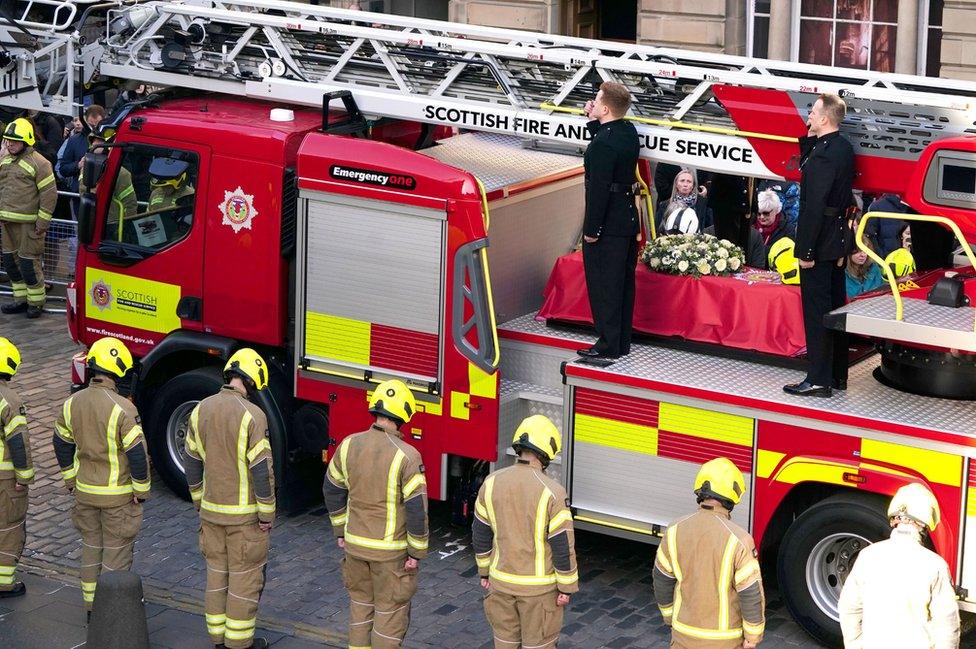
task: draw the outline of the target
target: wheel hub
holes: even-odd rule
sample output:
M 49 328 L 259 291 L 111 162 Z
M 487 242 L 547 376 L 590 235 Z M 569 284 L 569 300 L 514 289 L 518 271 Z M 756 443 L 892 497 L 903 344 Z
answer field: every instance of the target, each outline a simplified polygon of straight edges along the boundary
M 820 609 L 834 620 L 839 621 L 839 610 L 838 604 L 841 591 L 860 551 L 872 543 L 859 534 L 847 533 L 839 533 L 830 535 L 822 539 L 815 545 L 808 558 L 806 568 L 807 585 L 813 600 Z
M 180 471 L 185 473 L 186 445 L 186 438 L 189 431 L 189 417 L 195 407 L 200 401 L 189 401 L 181 404 L 171 413 L 166 428 L 166 443 L 167 451 L 173 464 L 178 467 Z

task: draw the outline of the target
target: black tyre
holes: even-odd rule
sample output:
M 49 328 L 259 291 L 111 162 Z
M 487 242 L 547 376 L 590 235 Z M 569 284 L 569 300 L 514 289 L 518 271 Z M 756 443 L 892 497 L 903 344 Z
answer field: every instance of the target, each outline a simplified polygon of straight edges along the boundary
M 838 602 L 842 586 L 861 549 L 890 535 L 890 529 L 881 500 L 870 496 L 844 495 L 829 498 L 802 513 L 790 526 L 781 543 L 777 565 L 778 580 L 781 593 L 793 618 L 814 638 L 831 647 L 841 647 L 843 643 L 839 625 Z
M 155 469 L 171 489 L 182 498 L 189 500 L 189 493 L 184 473 L 185 441 L 191 411 L 201 400 L 216 393 L 223 384 L 221 373 L 217 368 L 205 367 L 186 372 L 167 381 L 153 396 L 146 428 L 147 440 Z

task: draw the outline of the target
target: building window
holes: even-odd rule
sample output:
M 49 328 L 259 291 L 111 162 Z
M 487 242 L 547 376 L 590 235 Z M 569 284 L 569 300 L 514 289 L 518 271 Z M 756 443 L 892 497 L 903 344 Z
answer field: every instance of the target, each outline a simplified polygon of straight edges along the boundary
M 941 49 L 943 33 L 943 22 L 944 0 L 929 0 L 928 6 L 927 27 L 924 32 L 926 37 L 924 50 L 920 51 L 920 55 L 924 57 L 920 62 L 920 69 L 924 70 L 926 76 L 939 77 L 941 70 Z
M 407 16 L 428 19 L 448 20 L 448 0 L 351 0 L 350 5 L 357 5 L 361 10 L 374 12 Z
M 759 58 L 768 58 L 770 11 L 770 0 L 756 0 L 752 5 L 752 19 L 750 23 L 751 31 L 750 43 L 751 47 L 750 55 Z
M 801 0 L 799 28 L 799 62 L 886 72 L 894 72 L 898 6 L 899 0 Z

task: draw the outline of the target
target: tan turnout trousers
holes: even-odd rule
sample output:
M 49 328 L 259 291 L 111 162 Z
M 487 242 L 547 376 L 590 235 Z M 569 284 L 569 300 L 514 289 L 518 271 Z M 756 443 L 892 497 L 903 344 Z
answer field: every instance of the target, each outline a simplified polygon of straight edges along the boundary
M 208 632 L 214 644 L 223 644 L 230 649 L 245 649 L 251 646 L 256 625 L 256 615 L 265 580 L 270 534 L 261 530 L 256 522 L 237 525 L 221 525 L 202 520 L 200 532 L 200 549 L 207 562 L 207 583 L 205 597 L 205 607 Z
M 92 608 L 98 576 L 103 572 L 130 570 L 132 566 L 134 541 L 141 527 L 143 512 L 142 504 L 131 502 L 120 506 L 100 507 L 82 503 L 76 501 L 72 515 L 72 520 L 82 539 L 82 550 L 80 576 L 84 603 L 87 610 Z
M 399 649 L 410 624 L 410 602 L 417 589 L 417 571 L 405 571 L 403 559 L 382 562 L 359 559 L 347 553 L 342 560 L 342 578 L 350 596 L 350 616 L 349 649 Z
M 20 492 L 15 490 L 16 478 L 0 479 L 0 591 L 7 591 L 12 590 L 15 584 L 14 574 L 25 544 L 25 523 L 28 504 L 28 491 L 26 487 Z
M 493 590 L 484 598 L 484 610 L 493 632 L 495 649 L 540 649 L 556 647 L 562 626 L 564 608 L 556 605 L 557 592 L 531 596 L 517 596 Z

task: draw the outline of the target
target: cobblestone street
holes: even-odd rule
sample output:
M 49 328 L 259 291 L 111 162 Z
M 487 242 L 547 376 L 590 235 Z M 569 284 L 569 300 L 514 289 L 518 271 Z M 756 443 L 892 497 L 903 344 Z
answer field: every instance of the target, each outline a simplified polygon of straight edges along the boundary
M 28 323 L 20 317 L 0 316 L 0 332 L 20 346 L 24 365 L 14 384 L 28 406 L 37 481 L 31 491 L 25 564 L 28 570 L 72 580 L 80 554 L 80 543 L 68 517 L 72 501 L 62 485 L 51 445 L 54 417 L 69 390 L 69 360 L 76 350 L 67 333 L 62 315 L 47 315 L 39 322 Z M 577 544 L 582 592 L 570 604 L 560 648 L 614 647 L 653 648 L 668 646 L 668 632 L 652 602 L 650 574 L 654 551 L 643 545 L 580 531 Z M 343 646 L 347 601 L 338 570 L 339 551 L 333 541 L 323 506 L 294 516 L 280 517 L 273 532 L 268 578 L 259 613 L 259 626 L 333 646 Z M 490 634 L 480 605 L 481 595 L 467 531 L 450 527 L 446 507 L 434 502 L 431 509 L 431 557 L 423 563 L 407 647 L 490 647 Z M 206 567 L 197 547 L 198 519 L 191 505 L 174 496 L 160 481 L 155 481 L 135 551 L 135 569 L 143 578 L 149 601 L 171 608 L 200 612 Z M 767 640 L 762 647 L 817 647 L 788 617 L 775 591 L 769 594 Z M 203 621 L 196 617 L 198 627 L 188 637 L 203 633 Z M 26 644 L 17 649 L 34 649 Z

